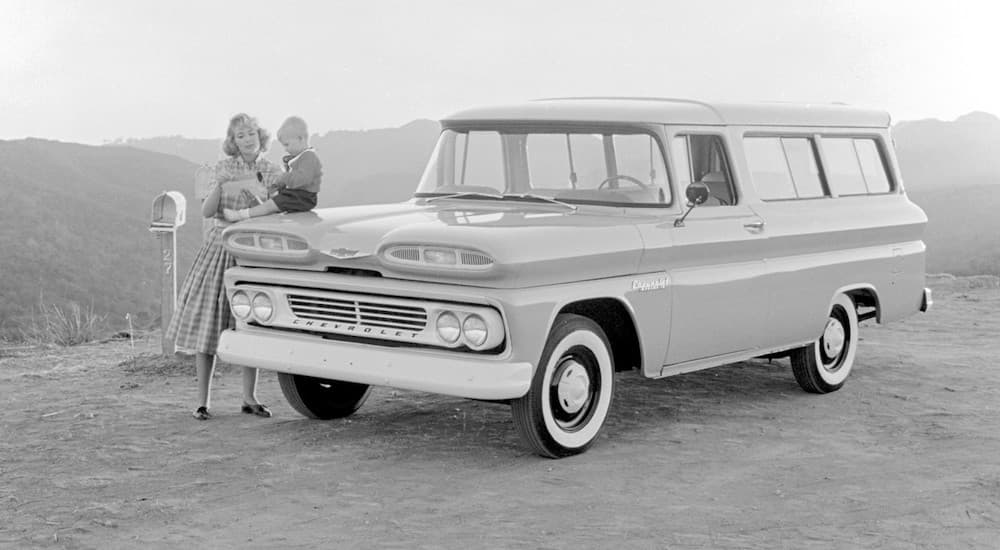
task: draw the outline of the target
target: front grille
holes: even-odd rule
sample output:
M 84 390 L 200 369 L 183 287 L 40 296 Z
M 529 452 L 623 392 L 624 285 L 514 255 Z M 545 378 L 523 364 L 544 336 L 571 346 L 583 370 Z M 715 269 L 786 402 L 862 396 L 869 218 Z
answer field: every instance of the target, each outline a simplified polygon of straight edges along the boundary
M 418 332 L 424 329 L 427 323 L 427 313 L 424 307 L 382 303 L 375 301 L 350 298 L 334 298 L 289 294 L 287 297 L 289 306 L 294 315 L 301 319 L 332 322 L 358 326 L 412 331 Z

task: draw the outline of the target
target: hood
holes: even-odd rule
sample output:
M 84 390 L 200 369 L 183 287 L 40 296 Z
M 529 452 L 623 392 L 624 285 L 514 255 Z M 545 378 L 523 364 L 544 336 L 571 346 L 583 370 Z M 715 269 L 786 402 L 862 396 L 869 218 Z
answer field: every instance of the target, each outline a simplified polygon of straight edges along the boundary
M 622 210 L 604 207 L 580 208 L 574 211 L 558 205 L 485 201 L 410 201 L 404 203 L 330 208 L 309 212 L 268 216 L 241 222 L 227 229 L 225 235 L 238 231 L 273 232 L 296 237 L 308 243 L 309 253 L 287 260 L 257 255 L 226 246 L 241 265 L 314 270 L 318 271 L 359 269 L 376 270 L 386 277 L 481 286 L 512 288 L 602 278 L 634 273 L 642 252 L 642 242 L 634 220 L 622 215 Z M 409 268 L 381 261 L 380 251 L 395 245 L 430 245 L 459 248 L 485 253 L 495 260 L 491 269 L 474 273 L 427 267 Z

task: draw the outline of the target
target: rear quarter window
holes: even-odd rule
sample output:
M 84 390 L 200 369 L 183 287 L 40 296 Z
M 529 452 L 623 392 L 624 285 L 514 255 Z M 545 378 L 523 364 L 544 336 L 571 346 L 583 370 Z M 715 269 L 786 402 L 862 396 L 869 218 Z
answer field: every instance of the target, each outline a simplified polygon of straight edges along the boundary
M 891 185 L 877 143 L 872 138 L 830 137 L 823 137 L 821 141 L 825 163 L 824 168 L 832 191 L 840 195 L 852 195 L 886 193 L 891 191 Z
M 878 146 L 874 140 L 870 139 L 854 139 L 855 146 L 869 193 L 886 193 L 891 190 L 890 184 Z

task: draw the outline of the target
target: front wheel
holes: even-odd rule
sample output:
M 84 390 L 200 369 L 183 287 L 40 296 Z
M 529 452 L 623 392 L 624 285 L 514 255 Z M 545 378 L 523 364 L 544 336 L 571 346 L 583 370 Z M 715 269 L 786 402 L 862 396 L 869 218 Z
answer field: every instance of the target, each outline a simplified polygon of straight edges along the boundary
M 603 331 L 596 323 L 585 317 L 573 314 L 562 314 L 557 317 L 550 332 L 527 394 L 511 403 L 515 425 L 522 438 L 538 455 L 551 458 L 560 458 L 584 452 L 595 440 L 606 420 L 613 396 L 614 366 L 609 343 Z
M 817 341 L 793 351 L 790 356 L 793 373 L 800 387 L 808 392 L 822 394 L 838 390 L 842 387 L 853 366 L 857 349 L 858 337 L 858 318 L 854 303 L 850 297 L 840 293 L 833 302 L 823 333 Z
M 368 397 L 371 389 L 369 385 L 342 381 L 332 380 L 279 372 L 278 378 L 281 389 L 286 399 L 295 410 L 307 418 L 326 420 L 349 416 L 361 407 Z

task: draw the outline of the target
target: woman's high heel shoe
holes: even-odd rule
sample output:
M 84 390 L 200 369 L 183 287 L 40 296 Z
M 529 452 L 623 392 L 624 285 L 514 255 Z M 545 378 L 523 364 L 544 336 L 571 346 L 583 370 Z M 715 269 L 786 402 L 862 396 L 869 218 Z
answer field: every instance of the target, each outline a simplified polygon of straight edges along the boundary
M 272 416 L 271 411 L 265 405 L 261 404 L 252 404 L 244 403 L 241 408 L 241 412 L 247 414 L 252 414 L 263 417 L 268 418 Z

